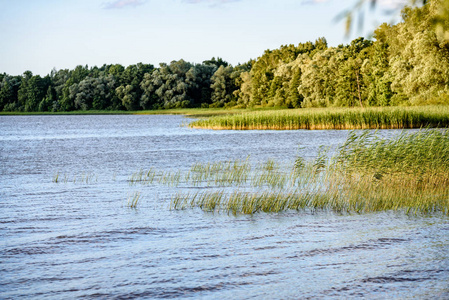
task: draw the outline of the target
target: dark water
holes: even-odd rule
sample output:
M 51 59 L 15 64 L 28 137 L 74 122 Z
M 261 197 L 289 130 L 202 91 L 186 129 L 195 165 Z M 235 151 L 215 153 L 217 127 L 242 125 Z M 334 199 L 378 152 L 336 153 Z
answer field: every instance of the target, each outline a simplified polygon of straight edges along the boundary
M 360 215 L 341 215 L 325 212 L 291 212 L 245 216 L 206 213 L 196 209 L 173 211 L 168 208 L 174 188 L 156 185 L 130 186 L 127 180 L 131 174 L 141 169 L 153 168 L 159 171 L 188 170 L 193 163 L 248 158 L 253 163 L 273 159 L 290 165 L 298 153 L 298 145 L 304 146 L 300 153 L 307 158 L 315 156 L 319 145 L 335 146 L 345 141 L 348 131 L 222 131 L 194 130 L 179 126 L 189 120 L 179 116 L 0 116 L 0 187 L 0 299 L 36 298 L 55 299 L 88 298 L 122 299 L 133 298 L 291 299 L 304 298 L 386 298 L 449 299 L 449 219 L 441 216 L 407 216 L 401 213 L 380 213 Z M 136 190 L 142 193 L 142 199 L 137 209 L 126 207 L 127 197 Z M 53 176 L 67 174 L 66 182 L 53 183 Z M 81 182 L 82 176 L 92 176 L 90 183 Z M 384 135 L 395 134 L 385 130 Z

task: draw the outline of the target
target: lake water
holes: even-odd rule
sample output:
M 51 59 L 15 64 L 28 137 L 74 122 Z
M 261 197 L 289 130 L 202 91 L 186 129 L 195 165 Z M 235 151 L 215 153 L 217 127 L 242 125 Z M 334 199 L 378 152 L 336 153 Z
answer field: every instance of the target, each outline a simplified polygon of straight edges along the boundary
M 306 158 L 314 158 L 320 145 L 335 146 L 344 142 L 349 131 L 218 131 L 191 129 L 181 126 L 189 120 L 181 116 L 108 116 L 0 116 L 0 299 L 63 299 L 86 298 L 121 299 L 136 298 L 279 299 L 318 298 L 388 298 L 449 299 L 449 218 L 439 216 L 412 216 L 389 212 L 358 215 L 341 215 L 328 212 L 287 212 L 275 214 L 231 215 L 224 213 L 206 213 L 197 208 L 178 211 L 170 210 L 170 200 L 177 188 L 164 185 L 130 185 L 128 179 L 135 171 L 152 168 L 158 171 L 187 171 L 194 163 L 248 159 L 252 165 L 271 159 L 286 165 L 292 164 L 299 153 Z M 135 192 L 142 193 L 137 209 L 127 207 L 127 198 Z M 396 131 L 381 131 L 383 135 L 395 135 Z M 59 173 L 59 183 L 54 182 L 54 175 Z

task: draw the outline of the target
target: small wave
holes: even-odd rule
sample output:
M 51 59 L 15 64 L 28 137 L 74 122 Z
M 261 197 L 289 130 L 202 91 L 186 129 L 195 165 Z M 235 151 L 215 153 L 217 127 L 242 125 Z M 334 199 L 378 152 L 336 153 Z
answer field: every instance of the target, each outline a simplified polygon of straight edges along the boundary
M 377 239 L 369 240 L 365 243 L 364 243 L 336 248 L 320 249 L 315 249 L 305 252 L 302 256 L 314 256 L 324 254 L 333 254 L 343 252 L 348 252 L 360 250 L 374 250 L 386 247 L 397 243 L 401 243 L 409 241 L 409 239 L 393 238 L 381 238 Z
M 432 279 L 430 277 L 418 278 L 398 277 L 389 276 L 385 277 L 383 276 L 379 276 L 381 277 L 374 277 L 363 279 L 362 282 L 367 283 L 382 283 L 380 284 L 387 283 L 407 282 L 411 282 L 415 281 L 419 282 L 428 280 Z
M 53 253 L 54 249 L 51 247 L 42 247 L 36 246 L 34 247 L 16 247 L 8 249 L 5 249 L 1 251 L 0 252 L 2 256 L 9 256 L 28 255 L 33 255 L 46 254 Z

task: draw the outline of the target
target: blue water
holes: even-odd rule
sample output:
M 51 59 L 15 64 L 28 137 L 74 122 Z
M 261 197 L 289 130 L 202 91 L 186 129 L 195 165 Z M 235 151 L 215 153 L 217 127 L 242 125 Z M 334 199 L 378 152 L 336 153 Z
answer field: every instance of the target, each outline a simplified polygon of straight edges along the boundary
M 440 216 L 408 216 L 398 211 L 358 215 L 340 215 L 329 212 L 292 211 L 277 214 L 231 215 L 224 213 L 207 213 L 198 209 L 170 210 L 170 200 L 177 188 L 159 184 L 129 185 L 129 176 L 141 169 L 152 168 L 158 172 L 187 171 L 194 163 L 247 159 L 253 164 L 272 159 L 284 165 L 292 164 L 299 153 L 306 158 L 314 158 L 320 145 L 334 147 L 344 142 L 349 131 L 218 131 L 190 129 L 181 125 L 189 120 L 181 116 L 0 116 L 0 299 L 62 299 L 85 298 L 121 299 L 134 298 L 288 299 L 309 298 L 426 298 L 449 299 L 449 218 Z M 137 191 L 142 195 L 137 209 L 127 208 L 127 198 Z M 396 131 L 382 131 L 383 135 L 395 135 Z M 53 182 L 55 174 L 59 174 L 59 183 Z M 87 183 L 81 179 L 90 178 Z

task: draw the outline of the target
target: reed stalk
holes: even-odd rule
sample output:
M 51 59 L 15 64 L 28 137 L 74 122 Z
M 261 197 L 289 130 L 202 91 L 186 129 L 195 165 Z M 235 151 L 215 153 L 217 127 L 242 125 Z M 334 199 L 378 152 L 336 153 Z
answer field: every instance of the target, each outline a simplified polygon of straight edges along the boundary
M 138 191 L 128 195 L 127 204 L 127 206 L 131 208 L 136 208 L 138 203 L 141 198 L 141 192 Z

